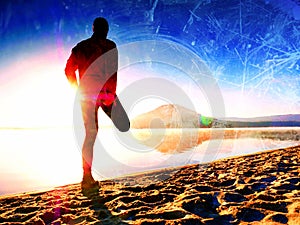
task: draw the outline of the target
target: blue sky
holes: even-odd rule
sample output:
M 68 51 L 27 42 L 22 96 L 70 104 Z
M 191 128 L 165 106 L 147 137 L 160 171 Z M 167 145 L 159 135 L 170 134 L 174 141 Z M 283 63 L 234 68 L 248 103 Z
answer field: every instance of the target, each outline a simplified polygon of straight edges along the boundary
M 143 40 L 166 40 L 194 53 L 201 58 L 217 82 L 223 96 L 227 116 L 247 117 L 280 114 L 300 113 L 300 64 L 300 37 L 299 32 L 300 20 L 299 11 L 300 7 L 296 1 L 264 0 L 241 0 L 223 1 L 219 0 L 201 1 L 169 1 L 165 0 L 141 1 L 119 1 L 115 0 L 85 1 L 27 1 L 18 0 L 1 3 L 0 84 L 1 121 L 0 126 L 27 126 L 58 125 L 71 123 L 72 106 L 74 95 L 67 84 L 63 71 L 70 49 L 79 41 L 91 36 L 91 23 L 96 16 L 105 16 L 110 24 L 109 38 L 115 41 L 120 46 Z M 141 79 L 145 76 L 151 76 L 151 70 L 146 75 L 136 72 L 120 78 L 119 90 L 125 89 L 132 80 Z M 195 109 L 201 113 L 210 114 L 209 106 L 201 107 L 201 98 Z M 192 87 L 188 91 L 192 99 L 198 92 L 197 87 Z M 162 77 L 171 76 L 162 67 Z M 190 85 L 182 75 L 182 84 Z M 157 65 L 152 71 L 157 77 Z M 149 109 L 145 105 L 145 111 Z M 187 58 L 186 62 L 192 59 Z

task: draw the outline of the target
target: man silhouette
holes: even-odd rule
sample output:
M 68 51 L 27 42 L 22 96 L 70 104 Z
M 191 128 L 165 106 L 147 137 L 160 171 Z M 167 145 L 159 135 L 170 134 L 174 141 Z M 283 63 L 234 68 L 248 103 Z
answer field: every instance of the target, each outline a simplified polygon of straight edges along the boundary
M 97 17 L 93 23 L 93 35 L 89 38 L 80 42 L 73 48 L 70 56 L 66 63 L 65 73 L 71 85 L 80 91 L 80 100 L 83 119 L 85 127 L 85 139 L 82 148 L 83 179 L 81 183 L 82 189 L 98 188 L 98 183 L 94 179 L 91 172 L 93 157 L 93 148 L 98 131 L 98 112 L 99 106 L 110 117 L 114 124 L 121 132 L 129 131 L 130 123 L 125 111 L 119 101 L 116 95 L 118 60 L 118 52 L 115 43 L 107 38 L 109 27 L 107 20 L 101 17 Z M 76 69 L 79 73 L 79 82 L 76 77 Z

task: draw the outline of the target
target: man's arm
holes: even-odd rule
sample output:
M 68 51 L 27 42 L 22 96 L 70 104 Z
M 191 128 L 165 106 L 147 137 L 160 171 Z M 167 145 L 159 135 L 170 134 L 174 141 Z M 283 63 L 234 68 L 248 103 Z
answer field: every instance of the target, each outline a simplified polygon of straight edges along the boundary
M 78 69 L 78 65 L 76 61 L 76 56 L 73 50 L 67 62 L 65 69 L 65 75 L 66 75 L 69 82 L 73 88 L 78 88 L 78 84 L 76 76 L 76 70 Z

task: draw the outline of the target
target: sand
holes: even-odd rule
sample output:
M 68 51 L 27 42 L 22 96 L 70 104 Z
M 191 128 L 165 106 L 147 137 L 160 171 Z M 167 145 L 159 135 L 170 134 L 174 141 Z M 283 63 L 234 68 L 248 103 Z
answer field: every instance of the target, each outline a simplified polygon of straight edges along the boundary
M 79 184 L 74 184 L 56 188 L 48 191 L 13 195 L 0 197 L 0 224 L 148 224 L 266 224 L 279 224 L 300 225 L 300 219 L 300 146 L 270 151 L 239 157 L 225 159 L 206 164 L 186 166 L 155 171 L 109 180 L 101 181 L 99 192 L 82 193 Z

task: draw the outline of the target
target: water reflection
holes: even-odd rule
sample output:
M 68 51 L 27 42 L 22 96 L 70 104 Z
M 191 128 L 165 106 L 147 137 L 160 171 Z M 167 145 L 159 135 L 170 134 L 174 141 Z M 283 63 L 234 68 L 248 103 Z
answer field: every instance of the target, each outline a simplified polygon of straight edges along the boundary
M 234 139 L 232 140 L 250 138 L 259 140 L 266 139 L 281 141 L 300 141 L 300 128 L 277 128 L 273 127 L 271 128 L 229 128 L 223 129 L 219 128 L 215 129 L 151 129 L 153 130 L 144 129 L 136 130 L 132 131 L 133 136 L 138 140 L 138 142 L 151 148 L 154 148 L 160 152 L 170 154 L 183 152 L 188 151 L 206 141 L 213 140 Z
M 103 179 L 155 169 L 197 163 L 202 163 L 231 156 L 242 155 L 261 151 L 299 145 L 300 128 L 236 129 L 173 129 L 161 130 L 157 129 L 147 130 L 132 130 L 127 137 L 130 141 L 125 146 L 114 134 L 114 130 L 109 128 L 99 130 L 98 142 L 95 146 L 94 171 L 96 179 Z M 53 187 L 61 185 L 80 182 L 81 176 L 81 170 L 80 143 L 74 137 L 73 128 L 68 129 L 47 129 L 25 130 L 0 130 L 0 178 L 1 182 L 0 195 L 17 192 L 30 191 Z M 147 151 L 142 151 L 146 145 Z M 135 149 L 129 144 L 134 144 Z

